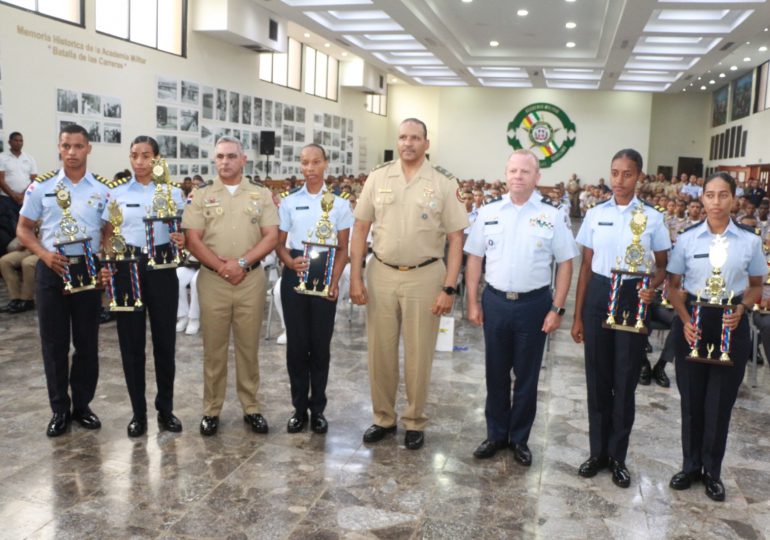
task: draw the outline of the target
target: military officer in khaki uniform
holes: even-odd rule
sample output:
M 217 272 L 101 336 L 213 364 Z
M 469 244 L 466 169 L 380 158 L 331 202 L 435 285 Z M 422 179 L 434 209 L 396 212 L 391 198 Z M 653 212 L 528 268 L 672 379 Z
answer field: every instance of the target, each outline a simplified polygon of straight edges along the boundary
M 411 117 L 400 124 L 397 147 L 400 159 L 377 168 L 370 174 L 356 206 L 351 255 L 350 297 L 355 304 L 367 304 L 368 358 L 374 424 L 364 433 L 363 442 L 373 443 L 396 431 L 395 401 L 399 378 L 399 338 L 403 326 L 405 351 L 404 368 L 408 406 L 401 414 L 406 431 L 405 447 L 418 450 L 424 443 L 424 429 L 428 421 L 424 411 L 440 317 L 451 312 L 462 255 L 463 230 L 468 226 L 467 212 L 458 195 L 458 185 L 447 173 L 430 165 L 424 156 L 429 147 L 426 124 Z M 373 226 L 373 257 L 367 267 L 367 287 L 363 283 L 362 262 L 366 253 L 366 237 Z M 445 267 L 443 259 L 447 242 L 448 248 Z
M 266 433 L 269 425 L 260 413 L 256 394 L 259 383 L 258 348 L 265 298 L 265 274 L 259 267 L 261 260 L 276 247 L 279 219 L 270 192 L 265 188 L 241 179 L 246 158 L 240 140 L 228 136 L 219 138 L 215 148 L 215 160 L 218 176 L 212 183 L 193 192 L 183 215 L 182 225 L 185 230 L 189 250 L 202 264 L 197 282 L 204 351 L 204 415 L 200 425 L 201 434 L 208 436 L 216 434 L 227 382 L 227 354 L 231 329 L 234 337 L 237 393 L 244 412 L 244 419 L 256 433 Z

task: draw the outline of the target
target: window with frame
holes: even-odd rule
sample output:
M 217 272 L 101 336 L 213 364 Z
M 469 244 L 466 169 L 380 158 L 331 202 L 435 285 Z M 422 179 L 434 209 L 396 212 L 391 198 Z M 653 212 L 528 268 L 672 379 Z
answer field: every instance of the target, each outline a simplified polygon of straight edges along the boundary
M 756 113 L 770 108 L 770 62 L 765 62 L 765 63 L 757 67 L 756 88 L 756 100 L 754 106 L 754 112 Z
M 95 28 L 97 32 L 145 46 L 180 56 L 186 56 L 186 36 L 187 0 L 95 0 Z
M 296 90 L 301 90 L 302 64 L 302 45 L 296 39 L 288 38 L 288 49 L 287 53 L 261 53 L 259 56 L 259 76 L 261 80 Z
M 84 26 L 84 0 L 0 0 L 0 5 L 7 5 L 16 7 L 79 26 Z
M 367 94 L 366 99 L 366 110 L 371 113 L 383 116 L 387 116 L 387 94 L 379 95 L 381 94 Z
M 338 101 L 339 71 L 339 62 L 338 60 L 307 45 L 304 45 L 304 89 L 305 93 L 334 101 Z

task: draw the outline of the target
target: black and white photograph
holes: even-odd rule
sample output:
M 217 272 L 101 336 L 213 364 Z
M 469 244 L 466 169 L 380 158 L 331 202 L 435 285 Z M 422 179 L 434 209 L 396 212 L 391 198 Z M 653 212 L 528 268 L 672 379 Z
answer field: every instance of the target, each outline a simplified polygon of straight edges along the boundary
M 162 77 L 157 78 L 157 99 L 161 101 L 171 101 L 175 102 L 178 101 L 178 83 L 176 79 Z
M 305 127 L 303 126 L 296 126 L 294 130 L 294 141 L 300 143 L 305 143 Z
M 87 116 L 102 116 L 101 102 L 101 98 L 99 95 L 88 93 L 81 93 L 81 114 Z
M 176 164 L 168 164 L 170 176 L 176 176 L 178 173 L 178 165 Z
M 156 108 L 156 128 L 160 129 L 177 130 L 178 126 L 178 110 L 174 107 L 159 105 Z
M 109 123 L 105 122 L 103 126 L 103 142 L 109 144 L 121 144 L 121 125 L 119 124 Z
M 280 151 L 282 142 L 282 138 L 280 134 L 280 132 L 276 132 L 275 139 L 275 143 L 276 157 L 280 157 Z
M 251 109 L 252 101 L 252 96 L 242 96 L 241 103 L 241 123 L 251 125 L 252 121 L 251 115 L 252 113 Z
M 98 143 L 102 142 L 101 129 L 101 122 L 89 120 L 81 120 L 81 125 L 88 131 L 89 142 L 94 143 Z
M 209 173 L 209 165 L 207 164 L 202 164 L 200 168 L 200 174 L 205 178 Z
M 161 156 L 167 159 L 176 159 L 178 156 L 177 145 L 178 137 L 174 135 L 159 135 L 156 140 L 157 140 L 159 147 Z
M 327 147 L 331 145 L 332 143 L 332 136 L 331 132 L 327 131 L 323 131 L 323 142 L 322 144 Z
M 340 117 L 335 115 L 333 117 L 333 121 L 332 128 L 336 130 L 339 130 L 340 128 Z
M 294 150 L 293 145 L 285 144 L 282 149 L 282 163 L 287 164 L 294 160 Z
M 179 175 L 185 177 L 183 176 L 187 176 L 190 174 L 189 169 L 189 164 L 179 164 Z
M 227 117 L 227 91 L 223 89 L 217 89 L 216 98 L 216 119 L 219 121 L 226 121 Z
M 240 134 L 239 140 L 241 141 L 244 152 L 251 149 L 250 144 L 251 141 L 250 132 L 246 130 L 242 130 Z
M 352 133 L 353 131 L 353 119 L 347 119 L 347 131 Z
M 228 98 L 228 121 L 232 123 L 239 123 L 240 117 L 239 110 L 240 112 L 240 97 L 239 93 L 230 91 Z
M 72 114 L 79 114 L 79 96 L 77 92 L 73 91 L 58 89 L 57 92 L 57 112 L 60 112 Z
M 321 113 L 315 113 L 314 116 L 314 125 L 318 125 L 319 126 L 323 125 L 323 114 Z
M 221 137 L 225 136 L 229 136 L 231 134 L 231 130 L 229 128 L 219 127 L 218 127 L 214 137 L 214 145 Z
M 290 105 L 285 105 L 283 111 L 283 120 L 286 121 L 290 122 L 294 122 L 294 107 Z
M 260 139 L 260 133 L 258 132 L 251 132 L 251 148 L 257 152 L 259 151 Z
M 279 102 L 276 102 L 274 108 L 275 113 L 274 116 L 274 125 L 276 129 L 280 129 L 283 124 L 283 104 Z
M 353 157 L 353 153 L 351 152 L 347 152 L 346 157 L 346 163 L 348 166 L 352 166 Z
M 214 142 L 214 128 L 205 124 L 201 126 L 201 147 L 208 146 L 213 146 Z
M 289 142 L 294 140 L 294 126 L 288 125 L 284 125 L 283 128 L 283 137 L 286 142 Z
M 314 130 L 313 133 L 313 142 L 314 144 L 323 145 L 323 131 L 318 130 Z
M 295 122 L 300 123 L 304 124 L 305 122 L 305 108 L 299 106 L 295 108 Z
M 245 165 L 244 170 L 244 174 L 249 175 L 253 175 L 254 169 L 254 163 L 252 160 L 248 160 Z
M 66 127 L 72 125 L 78 124 L 79 123 L 76 119 L 72 118 L 67 118 L 59 117 L 58 120 L 58 130 L 60 131 Z
M 323 126 L 328 129 L 332 127 L 332 115 L 328 114 L 329 113 L 324 113 L 323 118 Z
M 203 87 L 202 94 L 202 107 L 201 114 L 203 119 L 209 120 L 213 120 L 214 110 L 214 91 L 212 87 Z
M 181 131 L 192 132 L 199 132 L 199 122 L 198 118 L 199 114 L 198 110 L 186 109 L 182 109 L 179 114 L 179 128 Z
M 336 163 L 339 161 L 340 155 L 339 151 L 335 150 L 334 149 L 331 153 L 330 159 L 332 163 Z
M 195 105 L 199 105 L 199 86 L 197 83 L 186 81 L 181 81 L 181 102 L 186 104 Z
M 332 139 L 331 146 L 337 148 L 339 148 L 340 144 L 340 137 L 339 133 L 333 131 L 332 135 Z
M 122 116 L 122 107 L 120 99 L 114 98 L 108 98 L 106 97 L 102 99 L 103 115 L 105 118 L 109 118 L 120 119 Z
M 253 100 L 253 122 L 255 126 L 262 126 L 262 99 L 255 97 Z
M 209 156 L 209 152 L 208 147 L 206 147 L 202 145 L 200 149 L 200 158 L 203 159 L 207 159 Z
M 197 138 L 193 138 L 179 137 L 179 159 L 199 159 L 199 141 Z
M 200 170 L 200 165 L 196 163 L 197 164 L 192 164 L 190 167 L 190 174 L 193 175 L 199 174 Z
M 232 136 L 240 140 L 241 129 L 233 129 L 232 132 Z
M 265 100 L 264 105 L 264 117 L 263 126 L 270 129 L 273 125 L 273 102 L 270 100 Z

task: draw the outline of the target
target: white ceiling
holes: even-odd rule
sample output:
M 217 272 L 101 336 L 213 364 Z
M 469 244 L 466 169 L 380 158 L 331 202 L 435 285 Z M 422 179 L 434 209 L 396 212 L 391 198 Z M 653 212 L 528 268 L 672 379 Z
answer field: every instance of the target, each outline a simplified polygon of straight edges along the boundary
M 261 6 L 291 21 L 289 33 L 304 42 L 316 40 L 319 48 L 328 43 L 326 51 L 344 61 L 354 54 L 390 74 L 387 80 L 419 85 L 586 89 L 667 92 L 712 90 L 770 58 L 770 3 L 766 0 L 417 0 L 253 0 Z

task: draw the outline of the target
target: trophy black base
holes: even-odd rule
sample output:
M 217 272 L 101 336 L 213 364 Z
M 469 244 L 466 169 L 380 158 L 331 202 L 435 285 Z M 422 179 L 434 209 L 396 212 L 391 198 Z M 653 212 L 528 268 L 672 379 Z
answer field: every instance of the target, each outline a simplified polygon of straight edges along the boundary
M 99 287 L 95 284 L 87 284 L 82 286 L 67 288 L 63 289 L 63 294 L 68 295 L 75 294 L 81 292 L 97 289 Z
M 716 358 L 707 358 L 696 356 L 691 356 L 687 355 L 686 360 L 698 363 L 720 366 L 731 367 L 735 364 L 730 360 L 723 360 Z
M 649 330 L 645 327 L 638 328 L 635 326 L 631 325 L 617 324 L 619 323 L 608 324 L 607 322 L 603 322 L 602 325 L 603 328 L 608 329 L 640 334 L 647 335 Z
M 180 264 L 176 262 L 168 262 L 170 263 L 165 263 L 155 264 L 153 265 L 147 264 L 146 269 L 149 270 L 155 270 L 168 269 L 177 268 Z
M 109 309 L 110 312 L 139 312 L 144 311 L 144 306 L 121 306 L 110 306 Z
M 299 294 L 328 298 L 329 297 L 329 293 L 323 290 L 319 290 L 303 288 L 298 286 L 293 289 Z

